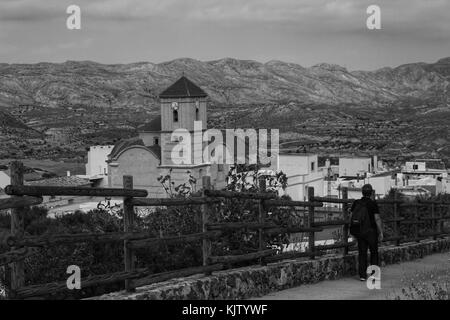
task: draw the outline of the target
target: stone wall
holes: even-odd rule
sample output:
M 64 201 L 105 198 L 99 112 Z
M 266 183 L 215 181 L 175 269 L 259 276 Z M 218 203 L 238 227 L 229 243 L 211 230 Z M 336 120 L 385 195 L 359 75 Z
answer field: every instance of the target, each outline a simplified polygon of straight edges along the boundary
M 185 278 L 181 278 L 137 288 L 135 293 L 117 292 L 89 299 L 99 299 L 103 300 L 114 299 L 144 300 L 197 299 L 243 299 L 265 295 L 269 293 L 309 283 L 313 283 L 324 280 L 356 275 L 357 256 L 354 252 L 347 256 L 338 255 L 326 256 L 312 260 L 287 260 L 262 266 L 254 266 L 217 272 L 215 272 L 210 276 L 199 275 Z M 450 238 L 435 240 L 427 240 L 420 243 L 411 243 L 398 246 L 388 246 L 380 248 L 381 265 L 391 264 L 418 259 L 430 254 L 450 251 Z

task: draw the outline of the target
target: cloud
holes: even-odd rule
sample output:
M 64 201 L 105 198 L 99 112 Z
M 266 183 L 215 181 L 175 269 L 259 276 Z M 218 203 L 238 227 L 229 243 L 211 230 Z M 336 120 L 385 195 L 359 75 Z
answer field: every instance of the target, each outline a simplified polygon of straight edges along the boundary
M 115 20 L 131 20 L 155 18 L 183 20 L 183 21 L 232 22 L 288 22 L 301 24 L 305 22 L 316 24 L 327 22 L 339 21 L 344 24 L 346 19 L 364 19 L 366 15 L 365 9 L 371 4 L 375 3 L 381 7 L 383 16 L 395 18 L 406 23 L 420 22 L 436 15 L 443 16 L 450 11 L 450 1 L 446 0 L 375 0 L 233 0 L 1 0 L 0 5 L 0 20 L 21 20 L 19 21 L 50 19 L 66 15 L 65 10 L 70 4 L 76 4 L 81 7 L 83 15 L 88 17 Z
M 375 3 L 381 7 L 383 30 L 386 34 L 397 35 L 401 33 L 417 32 L 418 36 L 428 36 L 438 38 L 445 38 L 450 28 L 450 20 L 446 16 L 450 10 L 450 1 L 446 0 L 375 0 L 214 0 L 1 0 L 0 5 L 0 21 L 12 21 L 27 22 L 46 21 L 54 19 L 66 19 L 66 7 L 74 3 L 81 7 L 83 19 L 87 19 L 95 26 L 95 20 L 115 22 L 116 21 L 132 23 L 154 19 L 173 21 L 180 24 L 200 23 L 207 24 L 234 26 L 256 25 L 261 24 L 265 26 L 289 26 L 298 32 L 314 34 L 328 32 L 332 33 L 347 32 L 363 32 L 365 27 L 366 8 L 370 5 Z
M 77 41 L 63 42 L 56 45 L 56 48 L 59 49 L 65 49 L 63 50 L 72 49 L 84 49 L 90 47 L 94 42 L 95 41 L 91 38 L 84 38 L 79 41 Z
M 354 12 L 356 7 L 360 7 L 359 2 L 354 0 L 228 0 L 107 0 L 90 1 L 86 6 L 86 13 L 93 16 L 123 19 L 136 19 L 157 17 L 171 19 L 179 19 L 191 21 L 222 21 L 263 22 L 299 21 L 312 16 L 333 16 Z
M 219 58 L 225 55 L 248 58 L 260 55 L 269 59 L 285 57 L 290 60 L 308 63 L 317 60 L 338 62 L 346 59 L 352 63 L 357 58 L 363 63 L 365 53 L 375 51 L 390 57 L 397 51 L 396 61 L 411 56 L 415 59 L 414 50 L 427 50 L 429 56 L 446 54 L 450 41 L 450 20 L 447 16 L 450 11 L 450 0 L 138 0 L 0 0 L 0 46 L 10 44 L 8 52 L 17 47 L 20 58 L 26 60 L 36 60 L 31 49 L 42 46 L 41 57 L 47 59 L 65 59 L 68 53 L 73 57 L 99 57 L 106 60 L 129 60 L 134 58 L 156 60 L 174 58 L 179 55 L 196 57 Z M 81 7 L 82 31 L 69 33 L 65 28 L 66 8 L 73 3 Z M 366 27 L 367 7 L 374 4 L 381 6 L 382 31 L 368 31 Z M 117 43 L 126 43 L 128 47 L 140 48 L 142 54 L 117 49 Z M 83 51 L 76 45 L 84 36 L 94 39 L 83 43 Z M 3 54 L 11 59 L 18 59 L 16 54 Z M 188 47 L 195 42 L 196 48 Z
M 17 22 L 43 20 L 52 19 L 58 15 L 58 7 L 57 3 L 53 0 L 49 0 L 45 2 L 41 0 L 4 0 L 0 2 L 0 22 L 5 21 L 19 21 Z

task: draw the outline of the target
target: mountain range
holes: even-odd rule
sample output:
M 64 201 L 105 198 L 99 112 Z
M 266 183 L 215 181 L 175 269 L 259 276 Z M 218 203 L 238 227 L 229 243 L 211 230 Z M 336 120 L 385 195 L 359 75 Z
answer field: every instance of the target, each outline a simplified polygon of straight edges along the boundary
M 87 146 L 113 144 L 120 139 L 136 136 L 136 128 L 159 114 L 158 94 L 184 74 L 208 93 L 211 100 L 207 126 L 217 128 L 279 128 L 281 146 L 287 150 L 316 152 L 324 156 L 379 154 L 395 163 L 403 161 L 405 157 L 441 157 L 450 161 L 450 146 L 448 142 L 450 117 L 450 58 L 444 58 L 434 63 L 410 63 L 393 68 L 387 67 L 372 71 L 350 71 L 342 66 L 324 63 L 307 68 L 297 64 L 278 61 L 260 62 L 227 58 L 213 61 L 199 61 L 187 57 L 163 63 L 102 64 L 89 61 L 69 61 L 62 63 L 0 64 L 0 158 L 72 159 L 83 163 Z
M 189 78 L 203 88 L 216 103 L 227 105 L 282 103 L 293 101 L 303 103 L 317 103 L 330 105 L 367 103 L 375 105 L 392 103 L 399 100 L 410 99 L 432 100 L 438 103 L 448 104 L 450 100 L 450 58 L 445 58 L 433 63 L 411 63 L 392 68 L 388 67 L 373 71 L 350 71 L 338 65 L 323 63 L 307 68 L 297 64 L 278 61 L 272 61 L 265 63 L 227 58 L 219 60 L 204 62 L 187 58 L 157 64 L 145 62 L 126 64 L 112 64 L 108 65 L 87 61 L 78 62 L 23 64 L 0 64 L 0 106 L 35 105 L 46 107 L 60 107 L 76 105 L 131 107 L 149 107 L 155 104 L 158 93 L 184 73 Z

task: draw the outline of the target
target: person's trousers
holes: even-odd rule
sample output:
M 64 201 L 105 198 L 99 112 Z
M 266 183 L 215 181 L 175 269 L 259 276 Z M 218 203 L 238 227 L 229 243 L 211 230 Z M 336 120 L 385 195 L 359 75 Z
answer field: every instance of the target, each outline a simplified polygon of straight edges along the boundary
M 370 253 L 370 265 L 374 265 L 379 266 L 378 247 L 378 236 L 377 231 L 372 231 L 366 236 L 362 237 L 358 237 L 357 241 L 358 243 L 358 257 L 359 267 L 358 265 L 359 276 L 362 278 L 367 278 L 367 267 L 368 269 L 367 252 L 369 249 Z

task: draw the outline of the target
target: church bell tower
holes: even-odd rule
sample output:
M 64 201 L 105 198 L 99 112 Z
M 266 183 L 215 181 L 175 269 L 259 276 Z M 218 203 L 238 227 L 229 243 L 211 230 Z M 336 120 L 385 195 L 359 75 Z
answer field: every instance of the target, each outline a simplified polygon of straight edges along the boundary
M 200 140 L 194 138 L 194 121 L 202 121 L 202 129 L 206 131 L 207 123 L 207 94 L 184 75 L 159 95 L 161 108 L 161 166 L 174 166 L 172 149 L 179 143 L 176 136 L 172 135 L 173 131 L 177 129 L 185 129 L 191 133 L 192 148 L 191 149 L 192 163 L 198 164 L 202 162 L 201 158 L 203 142 L 199 145 L 195 145 L 193 141 L 202 141 L 200 136 Z

